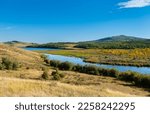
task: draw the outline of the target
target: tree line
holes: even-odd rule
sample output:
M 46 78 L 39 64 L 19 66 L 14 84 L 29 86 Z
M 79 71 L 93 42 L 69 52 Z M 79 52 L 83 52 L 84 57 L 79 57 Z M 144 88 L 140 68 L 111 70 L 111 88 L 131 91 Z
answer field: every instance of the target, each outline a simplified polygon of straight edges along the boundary
M 149 40 L 147 41 L 131 41 L 133 42 L 129 41 L 124 41 L 110 42 L 81 42 L 79 43 L 74 47 L 78 48 L 91 49 L 128 49 L 143 48 L 150 48 L 150 42 Z

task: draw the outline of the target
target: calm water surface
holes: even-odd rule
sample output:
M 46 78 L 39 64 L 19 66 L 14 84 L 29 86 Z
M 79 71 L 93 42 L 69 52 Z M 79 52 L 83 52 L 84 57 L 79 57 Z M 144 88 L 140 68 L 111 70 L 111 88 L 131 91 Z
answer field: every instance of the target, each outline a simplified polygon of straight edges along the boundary
M 65 56 L 59 55 L 45 54 L 46 55 L 47 55 L 50 60 L 58 60 L 64 62 L 66 61 L 71 62 L 75 64 L 86 65 L 93 65 L 105 68 L 111 68 L 109 69 L 113 68 L 118 70 L 122 72 L 130 70 L 131 71 L 140 72 L 138 73 L 146 74 L 150 74 L 150 67 L 142 67 L 128 66 L 112 65 L 99 64 L 93 63 L 84 62 L 82 58 L 72 57 Z M 33 51 L 34 50 L 57 50 L 59 49 L 44 48 L 24 48 L 24 49 Z

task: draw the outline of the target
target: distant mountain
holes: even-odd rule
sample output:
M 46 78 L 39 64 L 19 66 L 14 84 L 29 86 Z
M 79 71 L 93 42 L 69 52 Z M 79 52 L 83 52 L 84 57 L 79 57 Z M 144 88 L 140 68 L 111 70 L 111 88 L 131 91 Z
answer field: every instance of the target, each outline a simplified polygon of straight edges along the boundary
M 136 37 L 131 36 L 119 35 L 120 36 L 116 36 L 108 37 L 92 41 L 80 42 L 74 47 L 78 48 L 91 49 L 95 48 L 93 49 L 128 49 L 143 48 L 150 48 L 150 39 L 148 39 Z
M 95 42 L 122 42 L 135 41 L 147 41 L 148 39 L 136 37 L 131 36 L 119 35 L 120 36 L 115 36 L 103 38 L 101 39 L 95 40 Z

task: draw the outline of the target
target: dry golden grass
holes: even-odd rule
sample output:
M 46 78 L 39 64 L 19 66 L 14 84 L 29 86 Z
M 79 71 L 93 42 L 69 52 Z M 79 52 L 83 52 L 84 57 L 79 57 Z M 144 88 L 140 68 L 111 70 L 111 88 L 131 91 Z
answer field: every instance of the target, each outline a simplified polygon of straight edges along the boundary
M 32 43 L 24 42 L 8 42 L 10 43 L 6 42 L 4 43 L 0 43 L 2 44 L 10 46 L 20 47 L 24 47 L 32 45 Z
M 11 46 L 4 45 L 0 44 L 0 61 L 2 57 L 8 57 L 13 59 L 17 61 L 23 65 L 29 67 L 40 66 L 40 65 L 42 62 L 41 55 L 35 52 L 28 51 L 21 49 Z
M 39 79 L 40 78 L 42 73 L 44 72 L 36 69 L 27 69 L 29 70 L 25 69 L 20 69 L 16 71 L 14 70 L 6 70 L 0 71 L 0 77 L 4 77 L 15 78 L 30 79 Z
M 0 96 L 62 96 L 66 97 L 73 96 L 71 97 L 76 96 L 80 97 L 85 96 L 85 97 L 90 96 L 88 97 L 97 96 L 149 96 L 150 94 L 149 92 L 141 88 L 134 87 L 129 84 L 131 83 L 128 83 L 116 80 L 115 78 L 107 77 L 96 76 L 79 73 L 68 71 L 61 71 L 59 72 L 64 73 L 65 77 L 59 81 L 48 80 L 46 81 L 41 79 L 41 76 L 43 72 L 41 68 L 39 68 L 43 63 L 41 57 L 40 59 L 40 54 L 33 52 L 27 51 L 10 46 L 0 45 L 0 61 L 2 57 L 10 57 L 18 61 L 24 65 L 25 66 L 15 71 L 9 70 L 0 70 Z M 54 70 L 50 69 L 49 69 L 49 75 Z M 26 67 L 30 67 L 30 69 L 26 69 Z
M 92 97 L 91 96 L 139 96 L 148 96 L 150 92 L 145 91 L 142 89 L 136 87 L 128 86 L 126 86 L 130 84 L 128 83 L 122 82 L 110 77 L 105 77 L 95 76 L 79 73 L 72 72 L 66 71 L 60 71 L 65 74 L 65 78 L 59 81 L 47 80 L 48 81 L 42 80 L 41 81 L 41 76 L 42 72 L 35 69 L 31 69 L 27 71 L 0 71 L 0 96 L 65 96 L 63 97 L 72 96 L 77 96 L 81 97 L 86 96 Z M 20 74 L 24 76 L 24 77 L 19 78 Z M 53 71 L 51 70 L 48 72 L 50 73 Z
M 6 78 L 0 78 L 0 96 L 64 96 L 70 97 L 68 96 L 81 96 L 79 97 L 86 96 L 133 96 L 129 94 L 125 94 L 120 92 L 115 93 L 115 92 L 111 90 L 111 92 L 104 89 L 99 88 L 95 86 L 79 86 L 67 84 L 51 81 L 47 82 L 41 81 L 36 81 L 30 80 L 18 79 L 12 78 L 14 79 Z

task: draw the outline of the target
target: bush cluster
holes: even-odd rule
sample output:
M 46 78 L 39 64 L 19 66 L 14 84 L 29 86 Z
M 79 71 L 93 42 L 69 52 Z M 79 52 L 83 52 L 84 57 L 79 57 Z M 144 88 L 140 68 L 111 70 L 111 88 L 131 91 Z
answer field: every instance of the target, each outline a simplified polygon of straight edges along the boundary
M 14 61 L 9 58 L 2 58 L 0 65 L 0 70 L 6 70 L 4 69 L 9 70 L 18 70 L 16 69 L 20 67 L 20 66 L 18 62 Z
M 50 66 L 57 68 L 61 70 L 67 70 L 74 71 L 82 73 L 90 74 L 94 75 L 105 76 L 114 77 L 120 80 L 121 80 L 133 83 L 134 84 L 141 87 L 150 87 L 150 76 L 129 71 L 123 72 L 119 72 L 118 70 L 114 69 L 109 69 L 101 68 L 96 66 L 88 65 L 83 66 L 78 64 L 76 65 L 69 62 L 63 62 L 52 60 L 50 62 Z M 55 75 L 58 74 L 57 72 L 52 75 L 54 75 L 54 79 L 59 79 L 59 76 Z
M 50 66 L 54 67 L 58 67 L 59 66 L 61 62 L 56 60 L 51 60 L 50 62 Z
M 60 74 L 57 68 L 55 72 L 54 70 L 51 75 L 52 75 L 52 79 L 55 80 L 59 80 L 65 77 L 65 75 L 61 73 Z
M 129 71 L 125 72 L 123 72 L 119 74 L 118 79 L 129 82 L 132 82 L 134 85 L 142 87 L 148 87 L 149 89 L 150 85 L 150 76 L 141 74 L 135 72 Z
M 50 62 L 50 60 L 49 60 L 47 55 L 43 54 L 42 53 L 41 57 L 45 63 L 49 64 Z
M 117 77 L 119 72 L 117 70 L 113 69 L 105 69 L 92 65 L 87 65 L 83 66 L 78 64 L 76 65 L 72 63 L 68 62 L 62 62 L 54 60 L 51 60 L 50 62 L 50 66 L 57 68 L 60 70 L 64 70 L 75 71 L 83 73 L 91 74 L 96 75 L 109 76 L 113 77 Z
M 48 69 L 43 69 L 42 79 L 46 80 L 50 78 L 49 77 Z

